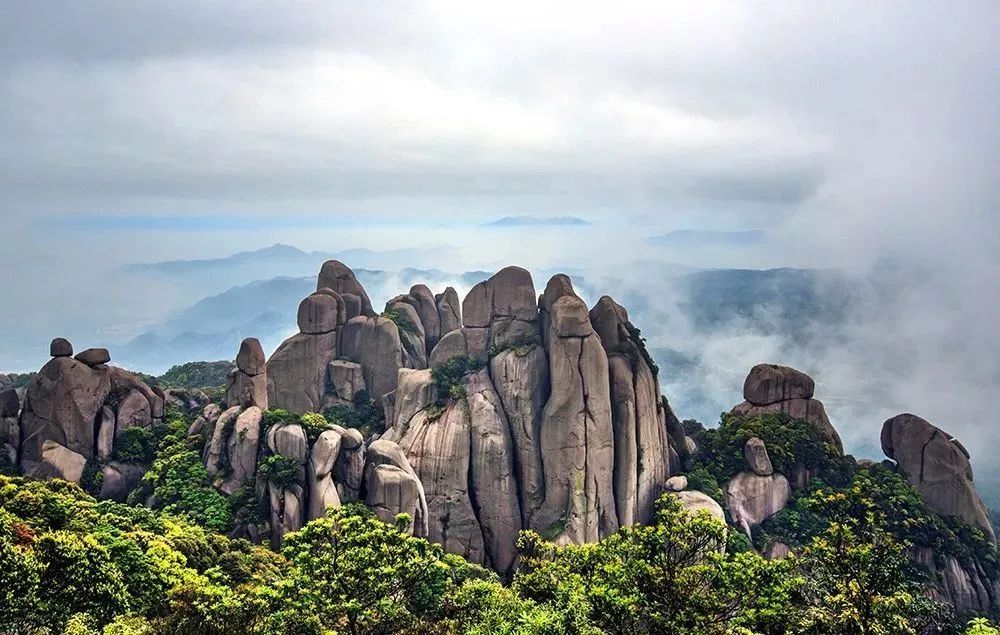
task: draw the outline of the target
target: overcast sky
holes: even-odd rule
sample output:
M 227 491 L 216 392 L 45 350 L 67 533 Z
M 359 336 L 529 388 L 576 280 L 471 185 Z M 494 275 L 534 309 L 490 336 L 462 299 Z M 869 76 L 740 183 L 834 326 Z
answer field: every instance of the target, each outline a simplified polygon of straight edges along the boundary
M 891 361 L 907 403 L 945 413 L 960 410 L 964 427 L 996 430 L 994 398 L 1000 385 L 997 284 L 1000 274 L 1000 2 L 537 2 L 262 2 L 53 1 L 0 3 L 0 253 L 9 272 L 0 324 L 9 340 L 27 315 L 47 315 L 46 330 L 93 310 L 158 309 L 158 290 L 113 289 L 100 272 L 121 262 L 221 256 L 282 241 L 308 249 L 427 247 L 427 263 L 463 270 L 514 262 L 535 266 L 591 266 L 638 258 L 685 259 L 666 247 L 658 250 L 643 239 L 673 229 L 766 230 L 765 240 L 751 253 L 715 248 L 684 255 L 696 266 L 813 266 L 890 271 L 835 361 L 842 382 L 866 377 L 863 366 Z M 490 234 L 476 225 L 502 215 L 577 215 L 593 223 L 589 229 Z
M 434 223 L 493 217 L 499 213 L 571 213 L 598 220 L 667 228 L 783 227 L 847 170 L 878 170 L 884 178 L 935 178 L 936 170 L 979 165 L 984 175 L 995 175 L 997 148 L 997 2 L 976 3 L 504 2 L 489 8 L 470 2 L 309 2 L 169 2 L 97 1 L 5 3 L 0 10 L 0 188 L 4 215 L 34 221 L 28 243 L 53 225 L 79 230 L 126 228 L 166 231 L 212 216 L 233 217 L 233 226 L 252 230 L 255 215 L 286 218 L 284 228 L 315 236 L 318 222 L 392 222 L 415 214 Z

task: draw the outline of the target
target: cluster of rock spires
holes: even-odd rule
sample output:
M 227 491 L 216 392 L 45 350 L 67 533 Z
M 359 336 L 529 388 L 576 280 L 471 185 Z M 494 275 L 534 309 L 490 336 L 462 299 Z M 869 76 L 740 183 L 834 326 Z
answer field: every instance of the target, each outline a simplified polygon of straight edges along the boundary
M 198 415 L 188 433 L 205 439 L 202 461 L 221 492 L 252 491 L 267 511 L 267 523 L 240 525 L 235 534 L 273 542 L 346 501 L 364 501 L 386 520 L 408 513 L 411 533 L 441 544 L 448 551 L 506 573 L 514 568 L 516 532 L 529 528 L 560 544 L 589 542 L 650 518 L 656 498 L 670 491 L 690 510 L 704 509 L 724 521 L 727 512 L 707 494 L 689 488 L 682 468 L 696 447 L 660 392 L 657 370 L 626 310 L 606 295 L 589 309 L 565 275 L 553 276 L 539 295 L 527 270 L 510 266 L 472 288 L 462 301 L 452 287 L 435 296 L 424 284 L 388 301 L 379 315 L 351 270 L 337 260 L 323 264 L 315 291 L 298 306 L 298 332 L 281 344 L 268 360 L 256 338 L 243 340 L 221 406 L 199 391 L 151 389 L 133 374 L 110 365 L 106 349 L 89 349 L 73 358 L 69 341 L 53 340 L 50 360 L 22 395 L 11 388 L 0 390 L 0 429 L 7 458 L 27 473 L 80 482 L 89 464 L 101 467 L 101 496 L 121 500 L 136 487 L 147 466 L 115 460 L 116 444 L 126 428 L 160 426 L 166 402 Z M 956 516 L 994 538 L 986 511 L 973 486 L 967 451 L 955 440 L 923 419 L 905 413 L 887 421 L 882 432 L 883 451 L 936 512 Z M 723 485 L 730 522 L 747 533 L 787 505 L 792 491 L 804 488 L 814 475 L 801 465 L 776 474 L 763 441 L 752 437 L 744 449 L 747 468 Z M 837 453 L 843 448 L 808 375 L 784 366 L 762 364 L 752 368 L 744 384 L 744 401 L 731 410 L 736 416 L 781 412 L 811 423 Z M 922 553 L 916 556 L 940 575 L 939 592 L 962 610 L 984 611 L 1000 602 L 1000 591 L 977 566 Z M 334 425 L 311 439 L 305 426 L 289 422 L 264 429 L 264 413 L 271 407 L 302 415 L 374 400 L 385 412 L 385 432 L 364 438 L 360 431 Z M 270 483 L 264 472 L 274 456 L 298 468 L 292 482 Z M 453 371 L 457 360 L 463 375 L 446 388 L 434 374 Z M 787 556 L 787 545 L 773 544 L 768 556 Z

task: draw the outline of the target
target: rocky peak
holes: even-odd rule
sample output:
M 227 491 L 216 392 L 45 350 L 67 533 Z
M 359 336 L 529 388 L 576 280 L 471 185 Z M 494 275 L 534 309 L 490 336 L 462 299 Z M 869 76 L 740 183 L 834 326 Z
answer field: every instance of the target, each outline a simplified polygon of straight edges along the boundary
M 975 490 L 969 454 L 965 448 L 949 434 L 916 415 L 905 413 L 888 419 L 883 425 L 881 433 L 882 449 L 888 457 L 896 461 L 899 470 L 913 487 L 919 491 L 932 509 L 944 515 L 955 516 L 981 530 L 994 541 L 995 535 L 984 504 Z

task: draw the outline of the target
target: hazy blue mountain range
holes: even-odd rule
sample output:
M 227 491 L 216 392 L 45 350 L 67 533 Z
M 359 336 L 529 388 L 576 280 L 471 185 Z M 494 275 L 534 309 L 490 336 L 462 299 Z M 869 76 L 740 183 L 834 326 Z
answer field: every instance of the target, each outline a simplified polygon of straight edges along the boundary
M 505 228 L 503 227 L 546 226 L 583 226 L 590 225 L 590 222 L 578 217 L 570 216 L 557 216 L 547 217 L 525 216 L 507 216 L 496 220 L 484 223 L 480 226 L 485 227 Z

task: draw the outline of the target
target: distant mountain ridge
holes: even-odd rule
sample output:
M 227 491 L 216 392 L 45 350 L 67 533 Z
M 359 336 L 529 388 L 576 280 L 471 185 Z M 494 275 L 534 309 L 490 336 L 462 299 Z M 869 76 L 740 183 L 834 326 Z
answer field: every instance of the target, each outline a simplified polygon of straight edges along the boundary
M 534 217 L 536 216 L 521 215 L 523 216 L 508 216 L 489 222 L 483 223 L 480 227 L 490 227 L 497 228 L 531 226 L 586 226 L 591 224 L 590 222 L 578 217 L 568 216 Z

